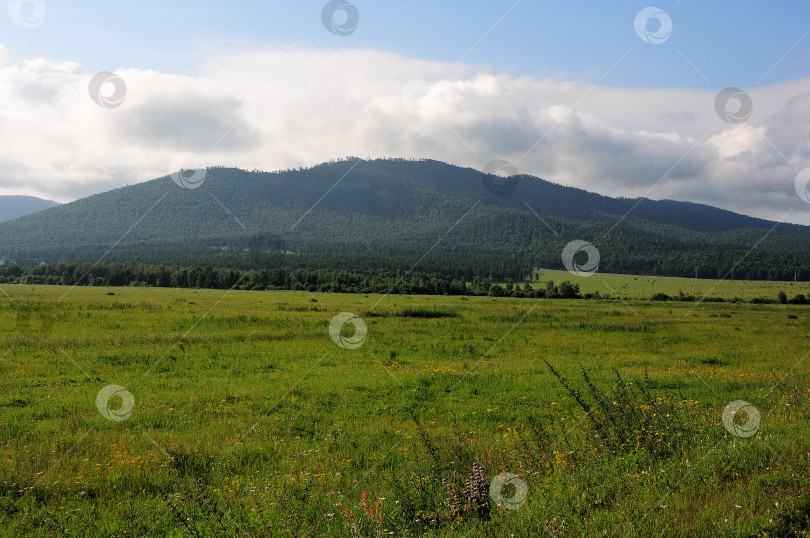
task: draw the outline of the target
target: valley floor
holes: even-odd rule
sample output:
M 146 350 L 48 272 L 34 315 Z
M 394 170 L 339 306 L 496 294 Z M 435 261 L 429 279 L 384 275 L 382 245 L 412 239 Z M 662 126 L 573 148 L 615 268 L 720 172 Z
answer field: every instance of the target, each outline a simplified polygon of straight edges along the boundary
M 355 295 L 176 289 L 1 286 L 0 299 L 0 535 L 200 536 L 204 535 L 389 536 L 597 536 L 781 536 L 810 530 L 810 359 L 810 306 L 648 301 L 647 276 L 623 283 L 604 278 L 625 300 L 599 301 L 473 297 Z M 710 291 L 711 296 L 748 293 L 775 298 L 778 287 L 759 282 L 730 291 Z M 587 293 L 603 276 L 574 280 Z M 575 278 L 544 272 L 539 281 Z M 790 297 L 808 285 L 784 289 Z M 735 416 L 735 401 L 749 402 Z

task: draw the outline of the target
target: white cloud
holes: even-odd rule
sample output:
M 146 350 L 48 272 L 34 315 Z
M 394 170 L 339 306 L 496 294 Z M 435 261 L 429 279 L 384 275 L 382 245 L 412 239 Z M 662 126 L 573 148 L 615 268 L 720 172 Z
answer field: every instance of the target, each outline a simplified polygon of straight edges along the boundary
M 757 154 L 767 150 L 767 143 L 765 138 L 767 129 L 766 126 L 753 127 L 748 125 L 741 124 L 727 129 L 708 139 L 708 144 L 716 149 L 719 161 L 726 161 L 736 157 L 744 153 Z
M 715 91 L 593 87 L 568 81 L 512 76 L 374 51 L 294 50 L 257 50 L 214 55 L 196 77 L 133 69 L 116 70 L 127 86 L 126 98 L 119 108 L 102 109 L 87 94 L 91 73 L 83 73 L 77 64 L 14 59 L 0 46 L 0 162 L 3 166 L 0 193 L 32 194 L 63 201 L 166 174 L 174 154 L 194 151 L 210 164 L 268 169 L 304 166 L 347 155 L 429 157 L 479 169 L 495 157 L 509 160 L 522 172 L 609 195 L 665 197 L 703 202 L 767 218 L 779 218 L 793 208 L 788 220 L 810 224 L 810 208 L 792 191 L 795 175 L 810 164 L 810 78 L 750 90 L 754 110 L 748 122 L 736 126 L 723 122 L 714 110 Z

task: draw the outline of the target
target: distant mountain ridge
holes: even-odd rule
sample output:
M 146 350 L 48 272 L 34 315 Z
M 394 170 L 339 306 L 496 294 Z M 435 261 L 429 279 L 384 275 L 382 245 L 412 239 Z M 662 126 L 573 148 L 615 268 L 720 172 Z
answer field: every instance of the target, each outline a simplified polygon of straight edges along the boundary
M 12 195 L 0 195 L 0 222 L 3 222 L 61 205 L 57 202 L 52 201 L 30 196 Z
M 347 159 L 306 168 L 274 172 L 250 172 L 233 168 L 209 168 L 199 188 L 183 189 L 168 176 L 99 194 L 0 225 L 0 256 L 8 260 L 74 261 L 99 259 L 180 262 L 224 263 L 235 257 L 248 264 L 245 252 L 381 256 L 437 256 L 481 260 L 517 260 L 526 266 L 561 268 L 560 252 L 569 240 L 584 239 L 598 247 L 603 271 L 692 276 L 722 276 L 728 272 L 739 278 L 777 278 L 810 277 L 810 226 L 776 223 L 697 203 L 609 197 L 523 175 L 501 196 L 487 190 L 482 172 L 431 160 L 378 159 L 374 160 Z

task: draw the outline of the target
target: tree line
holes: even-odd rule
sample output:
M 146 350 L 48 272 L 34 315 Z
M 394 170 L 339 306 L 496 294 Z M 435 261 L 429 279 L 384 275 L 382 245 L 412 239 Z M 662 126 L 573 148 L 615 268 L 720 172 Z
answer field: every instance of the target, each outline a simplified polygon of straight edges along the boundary
M 102 286 L 137 286 L 183 288 L 260 290 L 303 290 L 311 292 L 414 294 L 435 295 L 464 295 L 533 298 L 583 298 L 577 285 L 567 281 L 557 284 L 549 281 L 544 288 L 535 288 L 527 282 L 516 282 L 508 278 L 505 285 L 497 283 L 492 276 L 482 277 L 476 276 L 471 280 L 422 271 L 406 271 L 382 268 L 359 270 L 353 269 L 284 267 L 264 269 L 242 269 L 226 267 L 169 265 L 132 262 L 95 264 L 66 262 L 26 266 L 10 263 L 0 265 L 0 283 L 8 284 Z

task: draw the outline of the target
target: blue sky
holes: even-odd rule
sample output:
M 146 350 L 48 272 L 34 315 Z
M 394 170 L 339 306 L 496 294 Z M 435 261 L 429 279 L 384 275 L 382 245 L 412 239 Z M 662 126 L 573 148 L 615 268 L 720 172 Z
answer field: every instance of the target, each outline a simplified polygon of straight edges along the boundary
M 4 44 L 15 57 L 76 61 L 90 72 L 131 66 L 192 75 L 210 50 L 249 46 L 279 46 L 377 49 L 425 59 L 480 64 L 499 72 L 602 83 L 607 86 L 689 88 L 749 87 L 798 78 L 810 73 L 810 38 L 797 43 L 810 29 L 810 11 L 806 1 L 661 1 L 652 4 L 669 14 L 674 24 L 670 39 L 661 46 L 640 42 L 633 29 L 634 14 L 650 3 L 622 1 L 577 1 L 435 2 L 420 0 L 380 2 L 355 0 L 361 19 L 357 31 L 346 37 L 325 33 L 319 15 L 324 2 L 176 1 L 110 2 L 88 1 L 48 2 L 45 22 L 34 31 L 17 27 L 7 16 L 0 19 Z M 605 77 L 614 63 L 632 47 L 632 54 Z
M 507 159 L 521 172 L 607 195 L 696 201 L 770 219 L 810 224 L 810 117 L 810 17 L 806 2 L 716 1 L 608 1 L 431 2 L 425 1 L 312 0 L 281 2 L 154 1 L 118 2 L 11 0 L 0 16 L 0 161 L 0 194 L 27 194 L 65 201 L 164 175 L 186 162 L 271 170 L 311 165 L 342 156 L 432 158 L 480 169 L 493 159 Z M 345 36 L 329 32 L 321 13 L 335 1 L 349 2 L 359 15 L 359 25 Z

